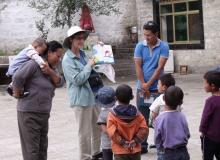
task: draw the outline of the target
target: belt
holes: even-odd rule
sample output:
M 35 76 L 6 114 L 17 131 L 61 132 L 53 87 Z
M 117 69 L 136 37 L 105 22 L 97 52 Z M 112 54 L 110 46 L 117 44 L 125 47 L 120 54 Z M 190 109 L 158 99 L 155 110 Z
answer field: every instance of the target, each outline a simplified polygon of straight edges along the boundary
M 166 152 L 171 152 L 176 151 L 183 150 L 187 149 L 186 146 L 178 146 L 180 147 L 170 148 L 164 148 L 163 150 Z

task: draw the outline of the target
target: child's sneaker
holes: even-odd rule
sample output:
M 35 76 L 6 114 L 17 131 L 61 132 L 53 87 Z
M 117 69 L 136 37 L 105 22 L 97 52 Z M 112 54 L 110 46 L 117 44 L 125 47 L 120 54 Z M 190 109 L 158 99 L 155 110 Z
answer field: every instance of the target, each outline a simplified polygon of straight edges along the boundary
M 6 89 L 9 95 L 12 96 L 13 96 L 13 92 L 12 83 L 10 83 L 7 88 L 8 89 Z M 20 96 L 19 98 L 23 98 L 28 96 L 29 94 L 29 92 L 23 92 Z
M 156 145 L 155 144 L 151 144 L 149 147 L 150 149 L 155 148 L 156 148 Z
M 6 90 L 10 96 L 14 96 L 13 95 L 12 83 L 10 83 L 7 88 Z
M 92 156 L 92 160 L 103 160 L 103 156 L 102 152 L 98 152 L 100 153 L 95 154 Z

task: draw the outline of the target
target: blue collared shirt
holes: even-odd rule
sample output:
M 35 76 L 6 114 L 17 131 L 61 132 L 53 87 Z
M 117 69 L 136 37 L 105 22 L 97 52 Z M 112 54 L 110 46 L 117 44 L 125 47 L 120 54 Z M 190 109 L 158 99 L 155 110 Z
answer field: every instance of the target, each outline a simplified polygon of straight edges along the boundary
M 158 41 L 151 51 L 151 49 L 148 45 L 145 39 L 144 41 L 138 43 L 136 46 L 134 54 L 134 58 L 138 58 L 142 59 L 142 69 L 144 77 L 145 82 L 149 81 L 150 79 L 153 75 L 158 66 L 159 61 L 160 57 L 163 57 L 168 58 L 169 56 L 169 47 L 167 43 L 158 39 Z M 151 91 L 156 90 L 157 90 L 157 86 L 158 80 L 157 80 L 151 85 L 150 89 Z M 136 88 L 141 89 L 141 83 L 138 79 L 137 86 L 138 87 Z
M 75 56 L 75 55 L 72 51 L 68 49 L 65 54 L 62 61 L 62 65 L 64 74 L 66 80 L 68 95 L 71 107 L 78 106 L 91 106 L 95 104 L 95 100 L 94 93 L 93 93 L 88 81 L 92 68 L 90 64 L 88 63 L 84 65 L 81 62 L 79 58 Z M 80 51 L 80 53 L 84 58 L 87 63 L 88 59 L 83 51 Z

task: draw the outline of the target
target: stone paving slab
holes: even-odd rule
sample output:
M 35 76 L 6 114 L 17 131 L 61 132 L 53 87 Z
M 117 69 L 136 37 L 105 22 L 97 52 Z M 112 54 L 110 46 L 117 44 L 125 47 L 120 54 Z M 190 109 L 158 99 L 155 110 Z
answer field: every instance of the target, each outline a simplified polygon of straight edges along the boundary
M 78 151 L 77 144 L 77 134 L 75 128 L 75 123 L 73 111 L 69 107 L 67 98 L 66 89 L 65 87 L 56 90 L 56 96 L 54 97 L 53 106 L 50 119 L 49 140 L 48 156 L 48 160 L 77 160 Z M 205 100 L 210 94 L 205 93 L 203 89 L 202 75 L 187 75 L 185 76 L 175 75 L 177 83 L 183 90 L 185 94 L 183 107 L 183 111 L 187 118 L 189 125 L 191 136 L 188 147 L 190 155 L 192 160 L 202 160 L 201 155 L 199 134 L 198 130 L 202 111 Z M 19 136 L 18 134 L 18 130 L 16 112 L 16 100 L 8 95 L 3 91 L 5 86 L 0 86 L 0 154 L 0 160 L 22 160 Z M 131 85 L 135 92 L 135 82 L 134 78 L 123 77 L 118 80 L 118 83 L 114 84 L 110 83 L 107 80 L 106 84 L 115 87 L 120 83 L 125 83 Z M 142 156 L 142 160 L 156 160 L 156 149 L 149 149 L 149 153 Z M 151 144 L 153 141 L 153 130 L 150 130 L 149 141 Z M 135 104 L 135 100 L 133 100 L 132 104 Z

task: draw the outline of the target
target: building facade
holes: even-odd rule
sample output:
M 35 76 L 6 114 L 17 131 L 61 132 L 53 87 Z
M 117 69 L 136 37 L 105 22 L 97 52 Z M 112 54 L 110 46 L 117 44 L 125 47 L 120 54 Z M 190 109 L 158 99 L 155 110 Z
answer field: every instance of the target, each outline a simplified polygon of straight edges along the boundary
M 194 73 L 202 73 L 220 64 L 220 15 L 220 0 L 120 0 L 118 5 L 121 12 L 121 14 L 108 16 L 98 16 L 92 15 L 93 21 L 96 31 L 99 36 L 105 43 L 109 43 L 113 45 L 125 44 L 129 41 L 130 37 L 128 28 L 132 26 L 137 26 L 138 30 L 138 39 L 142 41 L 142 28 L 145 22 L 149 20 L 155 20 L 160 26 L 160 38 L 168 42 L 174 54 L 175 71 L 179 71 L 179 65 L 188 65 L 189 72 Z M 35 21 L 42 17 L 33 8 L 29 8 L 24 0 L 17 0 L 15 1 L 9 1 L 7 6 L 0 14 L 0 49 L 9 52 L 22 48 L 34 38 L 39 35 L 39 31 L 35 28 Z M 48 39 L 50 40 L 55 39 L 61 41 L 63 40 L 66 34 L 67 28 L 60 29 L 50 28 Z M 80 15 L 76 15 L 74 18 L 74 24 L 79 24 Z M 49 27 L 49 21 L 47 25 Z
M 24 47 L 34 39 L 40 35 L 40 33 L 36 27 L 35 22 L 41 20 L 43 16 L 38 13 L 35 9 L 28 7 L 28 4 L 26 0 L 7 0 L 7 6 L 4 10 L 0 11 L 0 41 L 1 41 L 0 45 L 0 49 L 9 53 L 9 55 L 12 51 L 16 51 Z M 120 10 L 121 14 L 114 14 L 114 13 L 109 16 L 100 16 L 92 15 L 93 23 L 97 34 L 103 42 L 114 44 L 113 45 L 122 43 L 129 39 L 128 28 L 131 26 L 137 26 L 136 4 L 134 0 L 119 0 L 118 7 Z M 65 38 L 68 27 L 60 28 L 50 28 L 50 22 L 46 20 L 46 28 L 49 28 L 48 40 L 53 40 L 55 39 L 62 42 Z M 75 15 L 73 19 L 73 25 L 79 25 L 81 11 Z
M 220 65 L 220 44 L 220 28 L 218 27 L 220 24 L 220 18 L 219 13 L 220 5 L 220 1 L 216 0 L 157 0 L 153 1 L 147 0 L 137 0 L 137 12 L 139 31 L 139 40 L 141 37 L 142 27 L 144 22 L 147 20 L 154 19 L 160 26 L 160 38 L 163 40 L 168 41 L 171 49 L 174 50 L 174 54 L 175 70 L 179 72 L 179 65 L 187 65 L 190 73 L 203 73 L 212 68 Z

